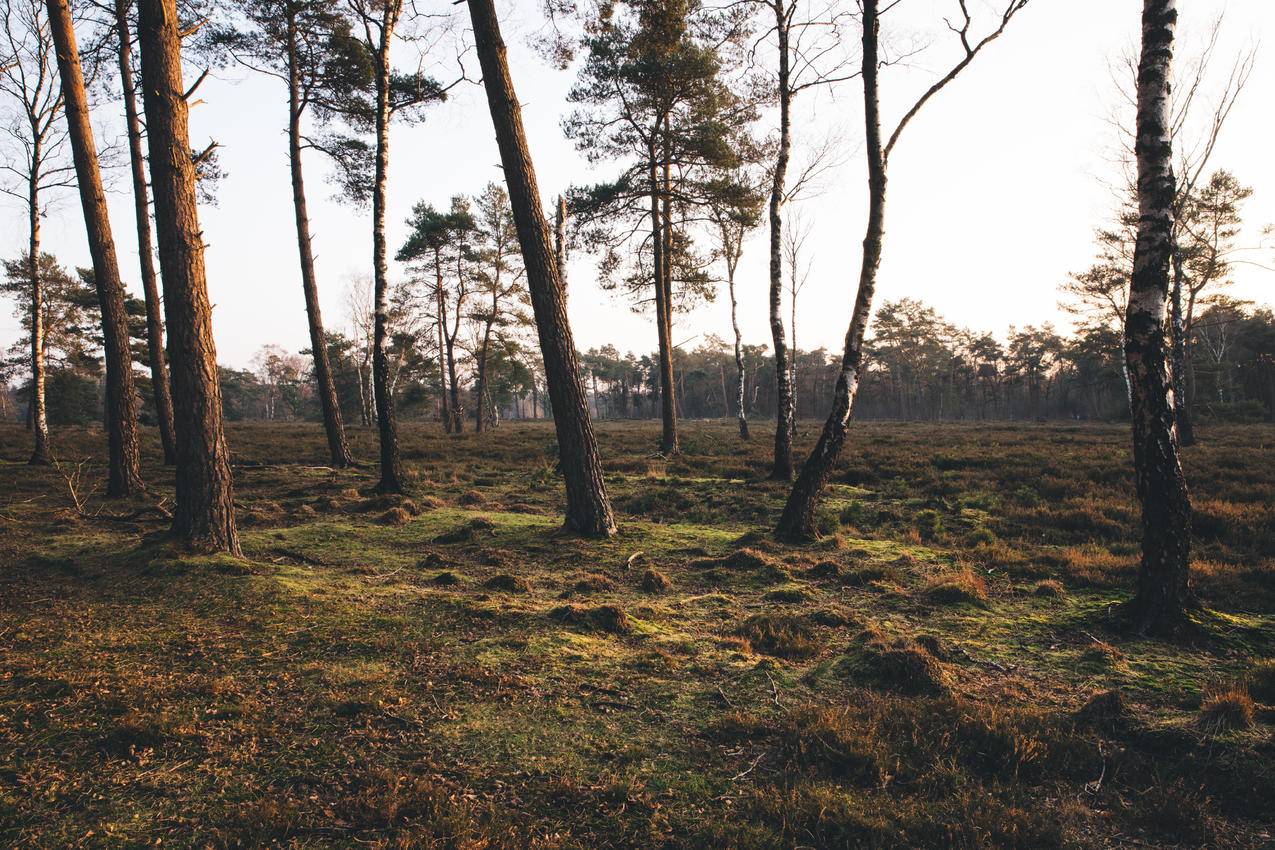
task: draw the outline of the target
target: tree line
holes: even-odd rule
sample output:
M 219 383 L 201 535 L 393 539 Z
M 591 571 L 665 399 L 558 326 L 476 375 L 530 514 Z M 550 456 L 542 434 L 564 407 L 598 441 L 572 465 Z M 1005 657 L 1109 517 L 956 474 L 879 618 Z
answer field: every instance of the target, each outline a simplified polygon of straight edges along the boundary
M 878 270 L 886 242 L 888 178 L 916 117 L 1009 29 L 1031 0 L 1001 0 L 990 15 L 960 0 L 942 23 L 953 58 L 901 111 L 883 115 L 880 90 L 911 55 L 886 40 L 899 3 L 810 4 L 796 0 L 623 0 L 593 4 L 549 3 L 548 55 L 578 71 L 563 129 L 590 161 L 611 171 L 600 183 L 570 187 L 556 199 L 552 228 L 538 184 L 492 0 L 467 0 L 470 29 L 505 181 L 441 209 L 424 200 L 413 211 L 410 236 L 394 255 L 411 273 L 401 285 L 391 282 L 385 218 L 393 122 L 417 122 L 469 78 L 462 60 L 453 78 L 439 80 L 420 70 L 464 46 L 448 39 L 445 13 L 396 0 L 244 0 L 205 7 L 195 0 L 116 0 L 113 6 L 14 0 L 3 18 L 10 48 L 0 66 L 6 94 L 18 105 L 16 173 L 29 216 L 29 249 L 9 279 L 28 289 L 32 464 L 54 461 L 47 425 L 47 282 L 57 275 L 39 240 L 44 194 L 59 186 L 78 188 L 93 267 L 79 277 L 93 286 L 109 452 L 108 497 L 141 495 L 135 339 L 144 320 L 153 412 L 176 476 L 175 536 L 192 546 L 237 553 L 232 471 L 222 424 L 238 390 L 236 373 L 217 369 L 199 218 L 200 180 L 216 176 L 215 143 L 193 147 L 186 118 L 198 88 L 216 62 L 235 62 L 283 82 L 299 269 L 312 343 L 305 367 L 282 352 L 262 353 L 255 407 L 270 418 L 302 401 L 296 386 L 304 373 L 325 428 L 332 466 L 355 464 L 345 436 L 350 385 L 357 387 L 359 417 L 378 430 L 380 492 L 406 491 L 397 435 L 399 410 L 428 395 L 449 432 L 490 425 L 502 394 L 531 393 L 556 424 L 569 530 L 594 536 L 615 533 L 591 420 L 648 403 L 661 420 L 660 452 L 678 452 L 679 419 L 700 412 L 735 418 L 745 439 L 750 401 L 776 420 L 772 479 L 795 480 L 774 532 L 781 541 L 817 537 L 816 508 L 851 429 L 852 416 L 1092 415 L 1129 401 L 1145 534 L 1140 588 L 1129 610 L 1143 630 L 1179 624 L 1191 597 L 1187 569 L 1189 503 L 1177 458 L 1178 422 L 1189 423 L 1188 385 L 1223 404 L 1261 399 L 1269 382 L 1268 313 L 1198 295 L 1224 276 L 1234 187 L 1201 179 L 1207 155 L 1174 172 L 1180 121 L 1171 97 L 1175 0 L 1144 0 L 1129 160 L 1131 213 L 1120 220 L 1125 235 L 1099 239 L 1122 261 L 1096 273 L 1119 309 L 1118 327 L 1097 323 L 1069 341 L 1047 328 L 1015 330 L 1005 344 L 953 328 L 915 301 L 875 305 Z M 794 341 L 802 238 L 786 213 L 839 146 L 817 147 L 795 169 L 792 103 L 804 90 L 852 82 L 861 86 L 868 207 L 855 298 L 841 352 L 799 352 Z M 346 201 L 369 208 L 371 284 L 357 334 L 346 340 L 327 331 L 320 315 L 303 169 L 306 152 L 327 156 Z M 576 350 L 567 317 L 566 255 L 575 249 L 596 255 L 602 284 L 654 308 L 656 351 L 647 359 Z M 92 83 L 114 64 L 126 114 L 144 302 L 132 308 L 123 286 L 90 117 Z M 747 231 L 768 228 L 770 362 L 740 339 L 734 281 Z M 676 343 L 675 316 L 715 290 L 721 265 L 731 297 L 733 342 L 683 352 Z M 826 418 L 814 448 L 800 466 L 791 455 L 796 418 L 802 412 Z M 1221 109 L 1230 110 L 1251 65 L 1238 64 Z M 1217 369 L 1199 369 L 1194 355 L 1215 351 Z M 1088 277 L 1076 276 L 1078 297 L 1090 295 Z M 787 327 L 782 308 L 785 288 L 793 305 Z

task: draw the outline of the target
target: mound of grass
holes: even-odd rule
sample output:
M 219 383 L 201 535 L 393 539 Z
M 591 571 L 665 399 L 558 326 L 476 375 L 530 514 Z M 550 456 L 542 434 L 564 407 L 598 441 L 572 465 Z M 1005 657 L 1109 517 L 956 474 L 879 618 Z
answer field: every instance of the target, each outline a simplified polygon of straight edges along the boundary
M 901 637 L 888 638 L 874 629 L 868 629 L 857 635 L 846 655 L 846 668 L 854 682 L 890 692 L 914 696 L 938 696 L 949 692 L 949 678 L 942 663 L 924 646 L 914 640 Z
M 449 544 L 465 542 L 469 542 L 485 534 L 489 534 L 494 530 L 495 526 L 491 520 L 484 517 L 477 517 L 450 531 L 442 533 L 433 538 L 433 542 L 443 544 Z
M 630 633 L 633 629 L 631 621 L 623 609 L 616 605 L 609 604 L 589 607 L 575 605 L 565 605 L 552 609 L 549 613 L 549 617 L 558 622 L 591 630 L 604 632 L 618 635 Z
M 814 656 L 823 648 L 810 621 L 805 616 L 760 614 L 748 618 L 732 632 L 736 636 L 745 639 L 753 650 L 765 654 L 788 659 L 802 659 Z
M 528 579 L 510 574 L 498 574 L 486 580 L 483 584 L 484 588 L 497 591 L 515 594 L 529 594 L 533 591 Z
M 806 574 L 810 579 L 820 580 L 835 579 L 840 577 L 842 572 L 840 564 L 834 561 L 821 561 L 808 569 Z
M 408 524 L 412 518 L 412 514 L 402 507 L 395 507 L 388 510 L 380 516 L 378 520 L 381 524 L 391 526 L 402 526 Z
M 1117 690 L 1110 690 L 1093 694 L 1075 714 L 1076 724 L 1108 731 L 1118 731 L 1128 727 L 1132 719 L 1132 714 L 1121 692 Z
M 1251 696 L 1256 699 L 1269 705 L 1275 705 L 1275 657 L 1256 661 L 1248 674 L 1248 689 Z
M 1254 703 L 1248 691 L 1239 686 L 1229 686 L 1209 689 L 1203 696 L 1199 713 L 1199 722 L 1202 728 L 1212 731 L 1218 731 L 1251 728 L 1254 718 Z
M 945 604 L 969 604 L 984 606 L 988 604 L 988 595 L 985 582 L 970 569 L 966 568 L 943 572 L 933 577 L 925 586 L 923 592 L 926 597 L 932 601 Z
M 615 587 L 614 582 L 606 575 L 599 573 L 592 573 L 577 580 L 571 587 L 567 594 L 586 594 L 613 591 Z
M 643 573 L 640 583 L 642 590 L 647 593 L 663 593 L 670 589 L 672 584 L 669 578 L 654 568 L 648 568 Z
M 1061 582 L 1054 579 L 1045 579 L 1036 583 L 1032 589 L 1033 595 L 1038 597 L 1052 599 L 1059 599 L 1065 597 L 1066 593 L 1065 589 Z
M 460 584 L 461 580 L 458 574 L 450 570 L 446 570 L 437 574 L 432 580 L 435 585 L 444 586 L 452 586 Z

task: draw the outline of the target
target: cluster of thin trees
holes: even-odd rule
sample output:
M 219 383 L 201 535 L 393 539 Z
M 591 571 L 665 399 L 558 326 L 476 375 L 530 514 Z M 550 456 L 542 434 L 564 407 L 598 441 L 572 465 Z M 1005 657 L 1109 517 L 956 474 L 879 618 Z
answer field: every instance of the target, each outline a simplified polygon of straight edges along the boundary
M 605 537 L 616 530 L 592 430 L 591 397 L 566 315 L 566 251 L 581 247 L 599 254 L 603 282 L 654 304 L 658 346 L 653 362 L 665 453 L 678 451 L 679 390 L 674 323 L 676 312 L 711 290 L 716 262 L 724 262 L 735 331 L 735 413 L 746 438 L 747 358 L 738 330 L 734 281 L 747 231 L 765 225 L 769 231 L 769 294 L 775 434 L 773 478 L 794 482 L 774 533 L 786 541 L 815 537 L 815 510 L 846 439 L 860 389 L 885 374 L 904 382 L 887 333 L 866 338 L 886 235 L 888 178 L 914 119 L 1003 34 L 1031 0 L 1000 0 L 989 20 L 963 0 L 942 20 L 953 50 L 951 63 L 896 115 L 883 115 L 880 92 L 894 66 L 908 59 L 883 40 L 900 3 L 862 0 L 844 8 L 799 0 L 616 0 L 583 6 L 549 2 L 553 56 L 579 65 L 565 130 L 590 160 L 616 169 L 607 181 L 573 188 L 559 199 L 554 228 L 545 215 L 493 0 L 468 0 L 469 24 L 506 182 L 473 200 L 457 199 L 445 212 L 423 202 L 414 210 L 409 238 L 396 255 L 413 268 L 412 284 L 399 293 L 390 283 L 385 219 L 392 122 L 418 120 L 467 76 L 441 81 L 393 63 L 409 47 L 436 54 L 441 14 L 396 0 L 241 0 L 215 10 L 164 0 L 85 5 L 79 27 L 92 46 L 81 52 L 69 0 L 13 0 L 6 18 L 10 48 L 2 63 L 6 92 L 21 103 L 26 122 L 21 128 L 31 237 L 28 254 L 34 464 L 51 462 L 44 398 L 40 193 L 61 182 L 79 187 L 100 320 L 111 497 L 140 493 L 137 402 L 128 310 L 103 190 L 84 69 L 117 60 L 132 166 L 152 388 L 167 459 L 176 467 L 175 534 L 197 548 L 238 552 L 222 392 L 213 343 L 197 200 L 199 172 L 212 169 L 215 145 L 193 149 L 186 116 L 205 73 L 186 81 L 182 56 L 236 62 L 281 79 L 288 89 L 287 134 L 302 285 L 310 325 L 312 373 L 333 466 L 351 465 L 329 342 L 320 313 L 302 166 L 306 149 L 330 156 L 346 197 L 370 207 L 372 289 L 366 415 L 378 429 L 381 492 L 406 490 L 398 442 L 394 312 L 412 309 L 433 332 L 441 418 L 452 431 L 465 426 L 458 351 L 468 349 L 476 364 L 475 419 L 487 416 L 492 345 L 521 302 L 529 305 L 560 452 L 568 529 Z M 1140 629 L 1175 628 L 1189 603 L 1189 502 L 1178 456 L 1185 293 L 1195 269 L 1185 235 L 1198 174 L 1175 174 L 1170 74 L 1177 14 L 1174 0 L 1144 0 L 1131 162 L 1136 210 L 1121 333 L 1144 529 L 1139 590 L 1129 609 Z M 827 164 L 826 151 L 795 167 L 792 104 L 805 90 L 854 81 L 861 87 L 868 194 L 860 269 L 843 349 L 820 384 L 826 421 L 804 465 L 792 462 L 797 373 L 782 310 L 784 287 L 797 292 L 795 263 L 784 259 L 784 210 Z M 64 141 L 71 151 L 69 166 L 49 152 Z M 158 244 L 159 271 L 151 267 L 151 238 Z M 140 81 L 132 63 L 135 30 Z

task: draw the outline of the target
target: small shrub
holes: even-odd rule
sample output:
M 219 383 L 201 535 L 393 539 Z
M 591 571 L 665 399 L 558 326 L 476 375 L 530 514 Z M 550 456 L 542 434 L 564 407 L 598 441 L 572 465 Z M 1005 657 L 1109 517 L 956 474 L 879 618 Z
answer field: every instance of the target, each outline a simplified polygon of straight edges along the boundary
M 662 573 L 652 568 L 648 568 L 643 574 L 641 578 L 641 587 L 644 592 L 651 593 L 662 593 L 668 590 L 671 586 L 671 581 Z
M 923 539 L 932 540 L 942 535 L 944 529 L 941 515 L 938 511 L 931 509 L 919 511 L 915 518 L 915 528 Z
M 997 537 L 989 528 L 980 525 L 973 529 L 966 537 L 966 545 L 970 547 L 980 547 L 991 546 L 997 542 Z
M 487 500 L 485 496 L 479 490 L 466 490 L 459 498 L 458 503 L 464 506 L 473 506 L 485 504 Z
M 1246 729 L 1252 726 L 1254 718 L 1254 703 L 1248 692 L 1241 687 L 1232 686 L 1207 690 L 1200 706 L 1199 721 L 1201 726 L 1212 731 L 1219 731 L 1233 729 Z
M 888 638 L 869 628 L 856 637 L 847 656 L 849 670 L 866 684 L 896 693 L 914 696 L 936 696 L 948 693 L 948 676 L 941 663 L 927 649 L 916 642 L 905 638 Z
M 852 500 L 842 510 L 839 516 L 841 525 L 846 526 L 861 527 L 874 519 L 867 504 L 860 500 Z
M 736 635 L 746 639 L 756 651 L 781 658 L 798 659 L 811 657 L 819 652 L 821 646 L 808 619 L 800 616 L 759 614 L 749 618 L 733 631 Z

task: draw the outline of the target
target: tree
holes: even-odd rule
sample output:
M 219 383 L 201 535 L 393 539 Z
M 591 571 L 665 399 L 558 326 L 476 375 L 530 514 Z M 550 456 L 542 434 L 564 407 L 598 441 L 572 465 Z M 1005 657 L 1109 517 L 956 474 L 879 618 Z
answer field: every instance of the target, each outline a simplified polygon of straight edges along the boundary
M 303 169 L 303 150 L 309 146 L 303 132 L 306 112 L 316 108 L 324 119 L 343 107 L 356 80 L 365 69 L 350 57 L 354 49 L 349 21 L 341 16 L 337 0 L 238 0 L 238 7 L 253 28 L 250 32 L 223 31 L 218 38 L 246 65 L 284 81 L 288 92 L 288 151 L 302 288 L 306 307 L 315 382 L 324 421 L 331 464 L 341 469 L 354 463 L 345 432 L 327 348 L 319 298 Z
M 144 103 L 167 326 L 178 453 L 173 531 L 186 544 L 199 549 L 239 554 L 229 456 L 223 429 L 221 398 L 205 271 L 203 235 L 198 218 L 195 165 L 190 154 L 187 91 L 182 80 L 179 27 L 175 0 L 139 0 L 139 37 Z
M 561 275 L 544 212 L 522 121 L 521 110 L 509 73 L 506 51 L 492 0 L 468 0 L 476 47 L 523 258 L 553 411 L 567 500 L 565 527 L 584 536 L 609 537 L 615 533 L 615 524 L 602 473 L 601 463 L 590 419 L 566 308 Z
M 347 117 L 358 129 L 372 129 L 374 137 L 374 164 L 371 188 L 374 298 L 373 387 L 377 413 L 381 472 L 378 490 L 387 493 L 403 493 L 405 486 L 397 439 L 397 426 L 387 350 L 390 305 L 385 222 L 389 161 L 390 123 L 397 114 L 418 118 L 423 106 L 445 99 L 446 90 L 431 78 L 421 73 L 403 74 L 393 71 L 390 54 L 403 12 L 403 0 L 346 0 L 360 34 L 361 45 L 371 69 L 371 102 L 347 111 Z
M 791 114 L 794 99 L 804 90 L 852 79 L 858 73 L 848 71 L 848 60 L 841 49 L 843 41 L 842 26 L 846 17 L 831 3 L 813 14 L 800 14 L 810 4 L 799 0 L 751 0 L 766 9 L 773 19 L 765 34 L 774 38 L 776 53 L 774 99 L 778 107 L 777 144 L 772 168 L 768 215 L 770 235 L 769 254 L 769 318 L 776 363 L 775 373 L 777 398 L 775 446 L 771 480 L 790 481 L 793 473 L 792 442 L 794 430 L 795 401 L 792 380 L 793 373 L 782 313 L 784 224 L 782 209 L 819 168 L 818 159 L 790 187 L 788 176 L 793 147 Z
M 120 276 L 90 118 L 86 89 L 68 0 L 48 0 L 47 7 L 65 104 L 64 111 L 67 122 L 101 314 L 106 375 L 106 418 L 108 437 L 108 472 L 107 497 L 128 497 L 146 488 L 141 478 L 137 431 L 137 409 L 124 289 Z
M 624 160 L 624 171 L 611 181 L 573 191 L 573 212 L 587 227 L 585 241 L 603 250 L 602 275 L 613 287 L 618 273 L 622 285 L 636 294 L 653 288 L 658 340 L 662 424 L 661 451 L 667 455 L 678 451 L 676 383 L 674 379 L 672 321 L 675 306 L 675 281 L 683 298 L 712 298 L 706 260 L 695 254 L 687 225 L 707 218 L 699 210 L 720 187 L 716 178 L 738 162 L 735 138 L 754 117 L 755 105 L 736 96 L 722 80 L 724 43 L 732 21 L 696 0 L 630 0 L 602 6 L 585 39 L 587 55 L 568 99 L 580 105 L 565 122 L 566 131 L 592 162 Z M 621 259 L 619 248 L 638 241 L 628 264 Z
M 464 263 L 472 253 L 469 241 L 477 226 L 466 199 L 459 196 L 453 199 L 450 210 L 444 214 L 423 201 L 415 205 L 408 223 L 410 234 L 395 258 L 402 262 L 423 261 L 434 274 L 433 299 L 440 383 L 441 415 L 447 433 L 460 433 L 463 429 L 463 409 L 461 405 L 455 350 L 468 293 L 468 280 L 464 274 Z M 450 298 L 445 280 L 449 278 L 454 280 Z
M 118 53 L 120 76 L 128 141 L 141 279 L 145 299 L 146 319 L 147 360 L 151 375 L 151 382 L 165 465 L 176 464 L 176 453 L 171 392 L 164 343 L 162 307 L 154 262 L 149 199 L 141 120 L 139 116 L 132 55 L 132 38 L 129 14 L 132 3 L 128 0 L 115 0 L 115 28 L 119 44 Z
M 847 333 L 831 411 L 818 441 L 793 486 L 776 529 L 778 539 L 799 540 L 817 537 L 815 511 L 820 497 L 845 440 L 860 379 L 863 360 L 863 338 L 870 316 L 884 239 L 888 160 L 908 124 L 935 95 L 957 77 L 987 45 L 999 37 L 1030 0 L 1008 0 L 994 30 L 980 40 L 971 41 L 972 18 L 965 0 L 957 0 L 962 19 L 949 26 L 961 44 L 961 58 L 911 105 L 884 143 L 881 127 L 878 77 L 881 66 L 879 42 L 880 16 L 878 0 L 864 0 L 862 7 L 862 79 L 864 95 L 865 137 L 869 186 L 869 206 L 856 299 Z M 895 4 L 888 4 L 885 11 L 895 8 Z
M 4 128 L 20 152 L 5 159 L 2 168 L 12 182 L 7 180 L 1 191 L 23 202 L 28 215 L 28 280 L 30 284 L 30 356 L 32 387 L 29 402 L 29 422 L 34 434 L 34 448 L 29 462 L 35 466 L 52 463 L 46 411 L 43 310 L 44 293 L 41 272 L 41 224 L 47 192 L 73 185 L 74 166 L 66 160 L 67 132 L 58 120 L 64 109 L 63 94 L 56 69 L 51 31 L 42 0 L 15 0 L 6 4 L 3 18 L 5 55 L 0 58 L 0 92 L 17 104 L 16 113 Z
M 1170 99 L 1170 79 L 1177 14 L 1176 0 L 1143 0 L 1142 44 L 1138 75 L 1136 156 L 1138 171 L 1139 226 L 1126 317 L 1124 349 L 1130 380 L 1134 462 L 1138 496 L 1142 505 L 1142 550 L 1137 593 L 1127 609 L 1135 628 L 1141 632 L 1178 632 L 1185 622 L 1185 608 L 1193 602 L 1189 571 L 1190 531 L 1190 503 L 1178 453 L 1172 383 L 1165 333 L 1172 258 L 1176 185 L 1174 176 Z
M 745 169 L 738 169 L 726 177 L 726 184 L 746 189 L 741 192 L 721 192 L 716 195 L 722 202 L 711 204 L 709 214 L 716 229 L 717 249 L 725 267 L 727 287 L 730 300 L 736 374 L 736 413 L 740 438 L 749 441 L 748 408 L 746 394 L 746 381 L 747 375 L 743 342 L 738 320 L 738 304 L 736 292 L 736 277 L 742 254 L 745 235 L 760 223 L 761 197 L 756 189 L 757 181 Z
M 507 330 L 526 324 L 527 320 L 517 309 L 517 297 L 521 292 L 523 271 L 517 245 L 517 230 L 507 192 L 499 184 L 489 183 L 476 200 L 477 214 L 477 296 L 481 299 L 470 315 L 479 326 L 475 357 L 477 366 L 477 394 L 476 430 L 481 433 L 488 426 L 489 374 L 489 361 L 493 346 Z

